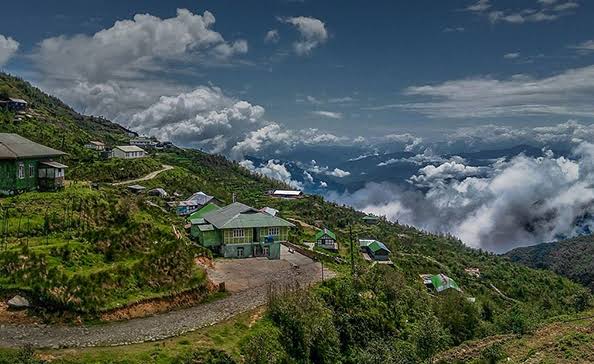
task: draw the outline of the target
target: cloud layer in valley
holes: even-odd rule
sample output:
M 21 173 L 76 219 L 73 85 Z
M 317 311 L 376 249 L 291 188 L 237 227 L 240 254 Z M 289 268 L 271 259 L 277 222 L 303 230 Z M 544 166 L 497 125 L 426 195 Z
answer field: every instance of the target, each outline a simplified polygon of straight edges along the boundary
M 446 232 L 458 236 L 468 245 L 498 252 L 506 251 L 517 246 L 544 242 L 592 231 L 594 223 L 591 217 L 594 212 L 594 144 L 582 142 L 575 147 L 571 158 L 556 155 L 549 150 L 544 150 L 540 157 L 531 157 L 521 154 L 508 160 L 497 160 L 488 167 L 469 166 L 460 161 L 449 161 L 420 168 L 417 174 L 411 178 L 409 187 L 388 183 L 368 183 L 364 188 L 352 193 L 329 193 L 330 199 L 351 205 L 367 212 L 383 215 L 392 220 L 437 232 Z M 426 189 L 424 194 L 418 188 Z

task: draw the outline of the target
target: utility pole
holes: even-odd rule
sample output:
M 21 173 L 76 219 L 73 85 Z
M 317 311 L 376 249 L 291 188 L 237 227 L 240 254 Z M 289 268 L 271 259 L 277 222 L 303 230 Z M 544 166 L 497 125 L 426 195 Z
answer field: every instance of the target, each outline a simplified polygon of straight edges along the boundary
M 353 278 L 355 275 L 355 271 L 354 252 L 353 241 L 352 228 L 352 224 L 353 223 L 349 224 L 349 237 L 350 241 L 351 259 L 351 271 Z

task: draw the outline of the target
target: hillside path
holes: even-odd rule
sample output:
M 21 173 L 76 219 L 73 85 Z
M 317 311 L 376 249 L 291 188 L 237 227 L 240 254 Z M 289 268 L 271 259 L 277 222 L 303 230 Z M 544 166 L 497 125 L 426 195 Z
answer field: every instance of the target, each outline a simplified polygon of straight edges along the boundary
M 161 173 L 172 169 L 175 167 L 168 165 L 162 165 L 163 168 L 159 170 L 150 173 L 143 177 L 136 179 L 129 180 L 113 183 L 111 184 L 115 186 L 121 185 L 125 185 L 139 182 L 153 179 L 159 175 Z
M 241 261 L 254 265 L 253 274 L 247 284 L 242 284 L 234 289 L 230 287 L 232 293 L 227 297 L 216 301 L 148 317 L 91 326 L 79 326 L 28 324 L 18 325 L 0 324 L 0 347 L 18 348 L 27 345 L 37 348 L 57 348 L 103 346 L 114 346 L 160 340 L 176 336 L 225 321 L 234 316 L 266 304 L 270 288 L 285 289 L 289 287 L 309 285 L 320 280 L 321 276 L 319 263 L 297 253 L 290 254 L 287 248 L 282 245 L 281 260 L 270 261 L 265 258 L 252 258 Z M 279 268 L 271 275 L 269 262 Z M 230 266 L 223 260 L 222 267 Z M 239 274 L 234 271 L 228 278 Z M 262 274 L 255 273 L 262 270 Z

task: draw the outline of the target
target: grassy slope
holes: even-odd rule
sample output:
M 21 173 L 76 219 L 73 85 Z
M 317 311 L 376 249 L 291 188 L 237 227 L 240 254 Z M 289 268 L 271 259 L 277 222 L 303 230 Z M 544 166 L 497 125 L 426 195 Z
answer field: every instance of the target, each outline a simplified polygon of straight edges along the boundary
M 362 238 L 374 237 L 385 242 L 394 252 L 392 258 L 406 279 L 406 285 L 419 292 L 421 299 L 435 300 L 426 294 L 418 278 L 419 273 L 445 273 L 458 281 L 464 290 L 464 295 L 476 298 L 476 306 L 482 312 L 488 309 L 494 317 L 504 318 L 512 307 L 518 307 L 529 313 L 532 320 L 539 323 L 551 316 L 573 312 L 586 306 L 589 297 L 585 289 L 550 272 L 538 271 L 510 262 L 506 259 L 468 248 L 454 238 L 424 233 L 413 228 L 383 221 L 373 227 L 361 223 L 362 214 L 350 208 L 326 202 L 319 196 L 310 196 L 297 200 L 272 199 L 264 194 L 267 189 L 283 187 L 281 183 L 253 175 L 236 164 L 221 157 L 194 151 L 177 149 L 172 151 L 156 153 L 152 157 L 157 164 L 166 163 L 177 167 L 143 184 L 149 187 L 165 187 L 170 193 L 175 191 L 185 195 L 201 190 L 230 203 L 233 193 L 240 201 L 257 207 L 270 206 L 279 209 L 284 217 L 296 218 L 310 225 L 320 223 L 332 229 L 338 234 L 342 254 L 348 262 L 348 225 L 352 226 L 354 236 Z M 168 228 L 171 223 L 182 224 L 174 216 L 162 214 L 152 208 L 147 208 L 141 200 L 131 203 L 122 188 L 108 188 L 97 192 L 83 192 L 91 195 L 89 206 L 78 210 L 79 218 L 74 230 L 56 231 L 49 241 L 70 246 L 77 252 L 73 270 L 79 273 L 104 269 L 106 262 L 121 262 L 126 267 L 158 256 L 159 251 L 152 248 L 152 244 L 135 240 L 134 236 L 146 236 L 145 226 L 156 226 L 150 233 L 171 242 Z M 39 115 L 58 113 L 71 116 L 65 125 L 57 118 L 35 119 L 23 124 L 0 123 L 0 130 L 10 130 L 59 148 L 60 136 L 45 140 L 28 123 L 40 129 L 57 130 L 56 135 L 66 135 L 66 139 L 77 138 L 66 144 L 74 170 L 88 153 L 81 145 L 91 139 L 99 139 L 102 133 L 107 133 L 102 140 L 126 139 L 124 130 L 112 124 L 104 124 L 108 131 L 99 126 L 97 135 L 93 127 L 85 128 L 86 121 L 79 122 L 67 108 L 48 96 L 31 98 L 24 94 L 16 94 L 29 100 L 40 98 Z M 121 271 L 116 269 L 111 272 L 117 284 L 106 305 L 123 302 L 134 298 L 136 282 L 121 281 Z M 40 199 L 34 203 L 27 201 L 21 207 L 26 213 L 27 208 L 41 203 L 56 207 L 56 215 L 60 217 L 60 207 L 67 198 L 60 194 L 38 194 L 32 193 L 1 202 L 16 202 L 20 199 Z M 65 270 L 67 278 L 72 252 L 54 251 L 44 248 L 41 240 L 38 249 L 47 251 L 46 258 L 55 266 Z M 112 209 L 119 204 L 120 211 L 125 205 L 134 207 L 129 213 L 133 218 L 133 227 L 118 218 L 117 209 Z M 140 293 L 147 295 L 181 289 L 166 281 L 155 284 L 156 291 Z M 291 240 L 298 242 L 311 236 L 311 230 L 298 230 L 292 234 Z M 481 335 L 487 335 L 496 331 L 491 317 L 483 322 Z M 480 279 L 469 277 L 464 272 L 465 267 L 479 267 L 482 273 Z M 45 231 L 46 219 L 37 213 L 32 219 L 44 225 L 36 230 L 41 237 Z M 97 167 L 109 171 L 113 169 L 109 162 L 95 161 Z M 334 269 L 345 273 L 349 271 L 349 264 L 333 264 Z M 27 289 L 24 282 L 13 282 L 13 288 Z M 113 243 L 122 250 L 110 251 L 104 247 Z M 132 254 L 122 254 L 131 243 L 135 248 Z M 78 178 L 89 179 L 90 172 L 81 172 Z M 366 265 L 356 253 L 357 266 L 362 267 Z M 25 236 L 13 232 L 20 244 Z M 27 232 L 30 242 L 40 237 Z M 150 281 L 158 277 L 138 277 Z M 96 205 L 105 206 L 97 213 Z M 498 287 L 504 297 L 492 287 Z M 11 227 L 18 223 L 14 218 Z M 8 288 L 11 282 L 4 282 Z
M 507 335 L 500 335 L 470 342 L 441 354 L 439 358 L 441 363 L 484 363 L 485 353 L 496 346 L 501 356 L 500 362 L 519 363 L 541 363 L 545 364 L 584 363 L 594 363 L 594 310 L 573 316 L 559 317 L 539 327 L 532 332 L 523 336 Z
M 513 261 L 533 268 L 546 269 L 550 270 L 567 277 L 588 287 L 594 292 L 594 240 L 592 236 L 585 236 L 558 242 L 541 244 L 529 247 L 517 248 L 504 255 Z

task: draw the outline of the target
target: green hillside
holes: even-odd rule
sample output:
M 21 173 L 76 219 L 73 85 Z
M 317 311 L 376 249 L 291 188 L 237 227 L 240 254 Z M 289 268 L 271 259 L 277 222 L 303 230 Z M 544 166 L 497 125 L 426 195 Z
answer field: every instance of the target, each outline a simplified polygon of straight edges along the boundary
M 192 290 L 203 292 L 206 288 L 204 272 L 193 263 L 194 256 L 209 253 L 190 244 L 187 237 L 176 238 L 173 227 L 183 232 L 183 221 L 171 213 L 163 213 L 164 202 L 156 198 L 132 195 L 125 188 L 103 184 L 93 191 L 84 181 L 113 181 L 138 176 L 167 164 L 175 167 L 142 184 L 148 187 L 161 187 L 184 196 L 201 190 L 229 203 L 234 194 L 238 200 L 258 208 L 269 206 L 279 209 L 283 217 L 297 219 L 307 225 L 323 224 L 333 230 L 342 246 L 339 254 L 343 259 L 322 258 L 327 266 L 339 273 L 338 277 L 310 289 L 299 289 L 271 296 L 269 306 L 262 319 L 242 328 L 246 340 L 238 343 L 232 356 L 213 362 L 282 363 L 366 363 L 389 362 L 412 363 L 430 359 L 438 352 L 466 341 L 501 333 L 525 333 L 554 316 L 579 312 L 591 306 L 591 296 L 587 289 L 551 272 L 531 269 L 490 253 L 469 248 L 453 237 L 431 234 L 383 220 L 376 225 L 368 225 L 362 222 L 363 213 L 329 202 L 318 196 L 309 196 L 296 200 L 280 200 L 269 197 L 263 192 L 286 185 L 254 174 L 223 157 L 177 148 L 153 152 L 143 161 L 103 161 L 81 146 L 89 140 L 100 139 L 110 144 L 127 141 L 128 135 L 125 130 L 106 121 L 80 116 L 57 100 L 12 77 L 1 76 L 0 88 L 32 102 L 31 117 L 23 122 L 14 122 L 14 115 L 5 112 L 0 118 L 0 132 L 13 132 L 68 152 L 70 186 L 60 193 L 31 193 L 0 199 L 0 203 L 7 213 L 0 255 L 0 297 L 22 292 L 57 312 L 90 314 L 140 300 Z M 373 238 L 383 241 L 391 250 L 394 267 L 373 265 L 363 260 L 355 244 L 355 273 L 350 270 L 349 229 L 356 238 Z M 463 291 L 429 292 L 418 275 L 443 273 L 456 280 Z M 189 352 L 179 349 L 179 363 L 200 362 L 201 351 Z M 297 244 L 312 235 L 306 227 L 299 227 L 289 237 Z M 465 268 L 479 268 L 479 277 L 466 274 Z
M 557 242 L 546 243 L 528 247 L 518 248 L 511 251 L 505 254 L 510 260 L 533 268 L 544 269 L 552 271 L 569 278 L 576 282 L 580 283 L 594 291 L 594 238 L 591 236 L 584 236 Z

